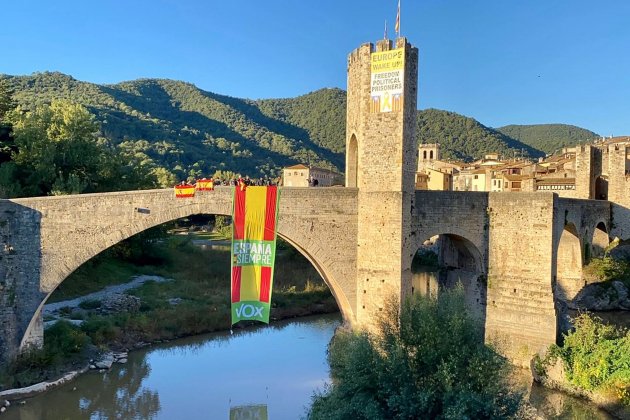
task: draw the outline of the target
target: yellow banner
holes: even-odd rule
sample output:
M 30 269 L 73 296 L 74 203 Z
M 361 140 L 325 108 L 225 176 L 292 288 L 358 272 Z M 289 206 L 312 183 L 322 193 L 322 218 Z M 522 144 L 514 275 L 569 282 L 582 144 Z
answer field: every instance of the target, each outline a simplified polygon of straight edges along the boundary
M 374 113 L 383 112 L 394 112 L 401 111 L 403 107 L 404 67 L 404 48 L 400 48 L 389 51 L 377 52 L 371 54 L 371 94 L 370 111 Z

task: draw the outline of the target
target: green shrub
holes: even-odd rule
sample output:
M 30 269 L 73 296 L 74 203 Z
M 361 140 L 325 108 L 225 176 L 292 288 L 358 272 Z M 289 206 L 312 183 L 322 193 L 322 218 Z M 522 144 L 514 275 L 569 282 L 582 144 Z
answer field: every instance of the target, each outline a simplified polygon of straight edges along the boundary
M 112 319 L 99 316 L 94 316 L 87 319 L 81 326 L 81 330 L 91 338 L 93 344 L 98 345 L 106 344 L 115 340 L 120 337 L 121 333 L 120 328 L 115 325 Z
M 581 314 L 574 320 L 575 330 L 566 335 L 562 346 L 552 346 L 547 357 L 558 357 L 562 360 L 568 381 L 573 385 L 583 390 L 599 392 L 613 397 L 630 407 L 630 335 L 628 330 L 605 324 L 598 318 L 588 314 Z
M 84 300 L 80 302 L 78 306 L 82 309 L 87 310 L 92 310 L 100 308 L 102 304 L 100 300 L 92 299 L 87 299 L 89 300 Z
M 52 356 L 64 356 L 73 353 L 79 353 L 89 343 L 89 339 L 85 333 L 79 328 L 64 320 L 56 322 L 52 327 L 45 329 L 44 336 L 45 348 L 46 352 Z
M 584 276 L 588 279 L 603 282 L 617 280 L 624 282 L 626 285 L 630 286 L 630 263 L 626 261 L 616 260 L 608 256 L 600 258 L 594 258 L 583 268 Z
M 334 384 L 323 392 L 314 396 L 309 419 L 404 419 L 427 418 L 507 418 L 515 415 L 519 410 L 521 396 L 510 391 L 506 382 L 508 365 L 504 359 L 483 343 L 481 327 L 466 314 L 463 290 L 458 290 L 441 293 L 437 299 L 417 296 L 403 304 L 399 320 L 395 304 L 389 304 L 387 313 L 381 320 L 376 334 L 358 333 L 338 333 L 331 344 L 328 357 Z

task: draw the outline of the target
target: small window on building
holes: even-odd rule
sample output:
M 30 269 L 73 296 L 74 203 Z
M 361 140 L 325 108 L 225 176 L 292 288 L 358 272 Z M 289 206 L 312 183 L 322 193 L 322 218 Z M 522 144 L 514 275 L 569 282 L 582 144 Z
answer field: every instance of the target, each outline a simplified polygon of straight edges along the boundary
M 298 174 L 297 170 L 296 172 L 295 170 L 294 175 L 297 176 Z
M 430 154 L 430 159 L 433 159 L 433 152 L 431 149 Z
M 521 182 L 512 182 L 512 188 L 521 188 Z
M 478 175 L 474 175 L 474 179 L 478 179 Z
M 426 161 L 427 157 L 427 151 L 425 151 L 427 150 L 423 151 L 423 159 L 425 159 Z
M 501 180 L 499 180 L 498 183 L 498 187 L 501 187 Z

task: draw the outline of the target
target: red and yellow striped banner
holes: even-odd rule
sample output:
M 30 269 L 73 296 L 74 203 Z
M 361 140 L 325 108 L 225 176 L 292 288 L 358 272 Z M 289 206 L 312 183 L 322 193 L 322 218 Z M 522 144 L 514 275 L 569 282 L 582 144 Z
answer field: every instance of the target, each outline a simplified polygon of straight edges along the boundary
M 232 324 L 244 320 L 257 320 L 268 324 L 269 318 L 275 256 L 277 213 L 279 196 L 277 186 L 251 186 L 243 189 L 236 186 L 234 196 L 232 253 L 231 309 L 232 315 Z

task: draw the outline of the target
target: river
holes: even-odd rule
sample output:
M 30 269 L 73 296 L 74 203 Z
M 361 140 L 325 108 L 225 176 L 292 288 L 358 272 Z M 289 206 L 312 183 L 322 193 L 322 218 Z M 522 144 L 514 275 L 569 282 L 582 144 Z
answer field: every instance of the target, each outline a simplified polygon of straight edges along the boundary
M 114 365 L 111 370 L 102 373 L 92 372 L 83 375 L 74 381 L 49 392 L 27 400 L 24 405 L 14 404 L 0 419 L 42 420 L 81 419 L 267 419 L 278 420 L 303 418 L 313 393 L 329 381 L 329 371 L 326 360 L 326 348 L 340 320 L 339 314 L 295 319 L 264 326 L 229 332 L 208 334 L 181 339 L 129 353 L 128 363 Z M 585 402 L 557 392 L 534 386 L 527 393 L 529 399 L 545 418 L 607 419 L 611 417 Z M 521 383 L 531 383 L 524 375 Z

